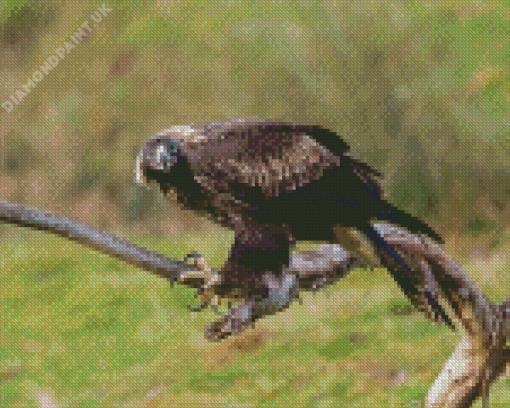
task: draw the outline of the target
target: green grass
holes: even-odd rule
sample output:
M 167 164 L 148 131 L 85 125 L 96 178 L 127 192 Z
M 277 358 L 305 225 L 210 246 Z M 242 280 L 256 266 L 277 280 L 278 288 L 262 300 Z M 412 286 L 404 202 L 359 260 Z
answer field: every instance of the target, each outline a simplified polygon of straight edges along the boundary
M 195 302 L 193 291 L 178 285 L 171 289 L 167 281 L 61 239 L 30 231 L 8 231 L 10 237 L 17 237 L 1 245 L 1 312 L 4 322 L 0 338 L 0 397 L 4 407 L 37 407 L 34 390 L 47 390 L 64 406 L 86 407 L 141 406 L 199 406 L 228 406 L 235 403 L 248 407 L 317 407 L 342 405 L 348 407 L 375 406 L 412 406 L 414 400 L 423 400 L 428 388 L 460 338 L 443 326 L 432 325 L 413 309 L 384 270 L 356 270 L 331 288 L 316 294 L 305 294 L 302 305 L 296 302 L 287 311 L 258 321 L 256 327 L 248 330 L 241 336 L 216 344 L 203 339 L 203 326 L 217 317 L 210 310 L 192 317 L 186 306 Z M 199 241 L 216 267 L 228 248 L 228 240 L 218 243 L 205 236 Z M 188 244 L 180 245 L 176 242 L 140 242 L 180 259 L 189 249 Z M 492 407 L 503 407 L 508 400 L 504 392 L 510 380 L 500 379 L 491 393 Z M 148 405 L 154 390 L 163 390 L 156 399 L 160 405 Z
M 384 172 L 394 201 L 441 228 L 447 237 L 447 251 L 456 255 L 480 244 L 489 261 L 477 255 L 463 265 L 493 302 L 508 297 L 508 263 L 502 259 L 508 244 L 506 217 L 508 152 L 508 75 L 504 69 L 508 58 L 508 3 L 490 0 L 481 2 L 431 1 L 386 2 L 234 1 L 220 2 L 199 0 L 165 1 L 118 0 L 105 3 L 114 10 L 13 109 L 2 131 L 2 156 L 11 164 L 2 170 L 2 194 L 41 208 L 58 201 L 69 215 L 108 222 L 101 210 L 133 215 L 131 222 L 161 222 L 149 214 L 157 199 L 139 191 L 131 194 L 132 159 L 143 140 L 169 125 L 251 116 L 325 125 L 345 137 L 358 155 Z M 0 227 L 0 306 L 3 325 L 0 334 L 0 406 L 37 408 L 36 392 L 49 392 L 62 407 L 180 407 L 197 406 L 284 407 L 416 407 L 460 338 L 456 333 L 430 323 L 413 311 L 386 271 L 357 270 L 330 289 L 306 296 L 284 312 L 262 320 L 244 335 L 215 344 L 203 340 L 203 326 L 217 318 L 210 310 L 192 317 L 186 307 L 196 302 L 192 290 L 168 282 L 67 241 L 40 233 Z M 36 2 L 0 1 L 0 29 L 2 58 L 0 102 L 7 100 L 90 16 L 104 0 L 74 2 L 72 7 L 63 7 L 60 0 Z M 225 260 L 232 237 L 200 235 L 188 229 L 170 240 L 134 238 L 140 244 L 178 258 L 191 251 L 200 251 L 215 268 Z M 508 407 L 510 378 L 501 378 L 491 391 L 491 407 Z M 169 236 L 172 228 L 156 230 Z M 89 202 L 93 208 L 74 207 Z

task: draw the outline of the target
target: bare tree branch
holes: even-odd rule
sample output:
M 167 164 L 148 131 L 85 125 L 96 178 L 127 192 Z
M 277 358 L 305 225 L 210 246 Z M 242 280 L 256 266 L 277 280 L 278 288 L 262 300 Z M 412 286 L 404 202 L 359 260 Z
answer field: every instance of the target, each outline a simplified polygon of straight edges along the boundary
M 373 225 L 391 247 L 397 250 L 406 263 L 412 267 L 413 272 L 411 276 L 396 269 L 392 271 L 393 276 L 403 289 L 409 289 L 409 282 L 416 287 L 411 301 L 433 321 L 445 321 L 445 317 L 456 321 L 453 327 L 462 330 L 463 338 L 428 393 L 425 408 L 468 408 L 480 395 L 486 399 L 490 385 L 503 373 L 510 358 L 510 349 L 507 344 L 510 327 L 510 299 L 499 305 L 493 305 L 460 266 L 438 244 L 427 238 L 413 234 L 405 229 L 384 224 Z M 352 268 L 362 266 L 362 261 L 338 245 L 326 244 L 316 251 L 308 251 L 292 255 L 289 267 L 285 269 L 280 281 L 270 273 L 263 275 L 270 289 L 267 297 L 262 299 L 245 299 L 220 320 L 208 326 L 205 333 L 208 339 L 217 340 L 239 333 L 259 318 L 285 309 L 294 299 L 298 298 L 300 290 L 317 290 L 344 277 Z M 201 286 L 206 278 L 200 273 L 201 269 L 148 250 L 120 238 L 78 222 L 72 219 L 0 200 L 0 220 L 5 222 L 52 233 L 69 239 L 163 277 L 171 282 L 178 281 L 195 288 Z M 448 311 L 448 316 L 439 316 L 437 303 Z
M 164 256 L 105 232 L 88 226 L 68 217 L 57 215 L 21 205 L 0 201 L 0 220 L 23 227 L 28 227 L 58 235 L 87 246 L 101 253 L 109 255 L 147 271 L 157 274 L 171 282 L 177 281 L 191 287 L 196 288 L 202 287 L 206 279 L 203 269 Z M 337 280 L 348 272 L 353 267 L 359 265 L 358 260 L 340 246 L 326 244 L 318 251 L 312 251 L 295 254 L 291 257 L 291 264 L 285 276 L 293 281 L 291 287 L 274 287 L 268 299 L 255 301 L 247 300 L 218 322 L 206 329 L 206 336 L 212 340 L 219 340 L 229 335 L 238 333 L 243 330 L 257 318 L 274 313 L 287 307 L 298 294 L 299 288 L 306 290 L 316 290 Z M 210 291 L 214 292 L 216 287 L 212 286 Z M 269 275 L 265 279 L 272 279 Z
M 384 224 L 378 224 L 377 229 L 390 245 L 397 249 L 407 263 L 420 263 L 423 275 L 417 278 L 449 312 L 449 316 L 455 319 L 456 327 L 460 329 L 463 335 L 462 339 L 429 391 L 425 404 L 425 408 L 469 408 L 478 397 L 482 396 L 484 408 L 487 402 L 490 385 L 503 373 L 510 358 L 510 349 L 507 344 L 510 327 L 510 298 L 500 305 L 493 305 L 454 259 L 445 253 L 439 245 L 426 238 L 412 234 L 402 229 Z
M 431 292 L 435 292 L 443 306 L 449 311 L 449 317 L 456 319 L 458 325 L 471 336 L 480 335 L 484 333 L 498 331 L 498 325 L 496 317 L 497 308 L 487 299 L 469 276 L 453 258 L 444 252 L 442 247 L 428 238 L 409 233 L 405 229 L 384 224 L 375 224 L 377 229 L 388 243 L 398 249 L 400 254 L 410 263 L 420 263 L 422 267 L 416 269 L 422 271 L 423 275 L 417 278 L 423 287 L 427 287 Z
M 289 267 L 283 271 L 281 281 L 276 280 L 273 276 L 268 273 L 264 276 L 270 289 L 267 297 L 263 299 L 250 299 L 243 302 L 238 306 L 230 310 L 226 316 L 206 327 L 205 334 L 208 339 L 218 341 L 233 334 L 238 334 L 254 323 L 256 319 L 273 314 L 288 307 L 293 300 L 298 298 L 300 290 L 317 290 L 327 285 L 332 284 L 345 276 L 352 268 L 359 267 L 362 262 L 348 251 L 336 244 L 325 244 L 315 251 L 307 251 L 291 255 Z
M 140 246 L 131 243 L 126 240 L 89 226 L 67 217 L 46 212 L 29 207 L 0 200 L 0 220 L 23 227 L 29 227 L 61 236 L 89 247 L 101 253 L 112 256 L 144 270 L 152 272 L 172 282 L 177 281 L 181 273 L 198 270 L 185 263 L 169 258 Z

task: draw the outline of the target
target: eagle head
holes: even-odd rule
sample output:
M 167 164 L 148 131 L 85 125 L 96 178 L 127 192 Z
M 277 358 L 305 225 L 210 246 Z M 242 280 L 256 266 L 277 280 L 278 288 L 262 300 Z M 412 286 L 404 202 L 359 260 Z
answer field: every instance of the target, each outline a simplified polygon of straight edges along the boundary
M 146 184 L 154 178 L 150 175 L 156 174 L 169 173 L 176 165 L 185 161 L 183 154 L 178 141 L 174 139 L 165 139 L 151 139 L 140 151 L 137 156 L 135 163 L 135 181 L 139 184 Z
M 138 154 L 135 163 L 135 180 L 137 183 L 149 186 L 151 182 L 155 182 L 166 198 L 171 202 L 187 209 L 201 210 L 204 206 L 204 196 L 200 185 L 194 177 L 186 155 L 186 150 L 182 144 L 186 144 L 174 137 L 156 137 L 147 141 Z

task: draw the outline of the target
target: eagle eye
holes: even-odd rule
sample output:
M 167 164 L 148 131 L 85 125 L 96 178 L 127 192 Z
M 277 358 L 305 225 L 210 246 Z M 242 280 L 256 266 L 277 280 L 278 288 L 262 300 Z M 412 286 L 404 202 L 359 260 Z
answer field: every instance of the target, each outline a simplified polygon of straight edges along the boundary
M 164 169 L 168 169 L 171 167 L 172 163 L 172 159 L 171 155 L 166 152 L 161 152 L 159 155 L 159 161 L 161 165 L 162 165 Z
M 180 154 L 180 150 L 176 144 L 171 142 L 164 145 L 161 145 L 158 149 L 158 156 L 157 158 L 159 163 L 165 170 L 169 170 L 173 164 L 174 164 L 179 160 Z

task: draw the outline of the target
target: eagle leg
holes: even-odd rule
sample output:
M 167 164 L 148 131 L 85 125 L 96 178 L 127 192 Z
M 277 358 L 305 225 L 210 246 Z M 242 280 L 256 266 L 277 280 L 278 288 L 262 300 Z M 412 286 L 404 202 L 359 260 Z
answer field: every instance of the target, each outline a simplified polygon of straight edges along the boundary
M 188 306 L 188 309 L 193 312 L 198 312 L 203 310 L 210 305 L 212 310 L 217 314 L 221 314 L 218 309 L 218 307 L 221 303 L 221 299 L 214 294 L 214 287 L 222 282 L 220 274 L 211 270 L 201 255 L 195 252 L 193 252 L 186 255 L 184 261 L 188 263 L 192 261 L 191 265 L 198 269 L 198 271 L 189 271 L 179 277 L 178 281 L 182 283 L 188 280 L 201 280 L 203 283 L 198 289 L 196 297 L 200 299 L 200 304 L 196 306 Z
M 287 308 L 294 299 L 298 298 L 299 290 L 317 290 L 323 286 L 329 285 L 346 276 L 350 269 L 360 266 L 360 260 L 338 244 L 324 244 L 315 251 L 307 251 L 291 255 L 289 267 L 283 269 L 281 276 L 277 277 L 271 272 L 265 272 L 262 278 L 267 289 L 265 296 L 248 299 L 229 311 L 222 319 L 207 326 L 205 333 L 206 339 L 218 341 L 230 335 L 238 334 L 257 319 L 266 315 L 270 315 Z
M 271 272 L 267 272 L 262 276 L 268 290 L 266 296 L 259 298 L 246 300 L 236 307 L 230 310 L 229 313 L 220 320 L 213 323 L 206 327 L 205 331 L 205 335 L 208 340 L 219 341 L 228 336 L 238 334 L 244 330 L 249 325 L 253 324 L 255 320 L 267 315 L 271 315 L 288 307 L 293 299 L 297 298 L 299 289 L 299 282 L 297 274 L 286 269 L 279 280 Z

